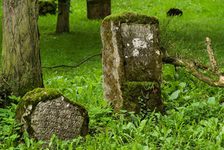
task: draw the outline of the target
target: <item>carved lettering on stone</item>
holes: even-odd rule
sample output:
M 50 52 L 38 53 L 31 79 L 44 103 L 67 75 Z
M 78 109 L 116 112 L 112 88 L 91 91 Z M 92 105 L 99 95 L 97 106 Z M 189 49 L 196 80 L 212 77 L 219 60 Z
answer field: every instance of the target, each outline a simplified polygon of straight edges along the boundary
M 54 100 L 43 102 L 39 102 L 31 115 L 31 126 L 34 132 L 34 137 L 38 139 L 50 139 L 53 134 L 55 134 L 61 137 L 63 137 L 63 139 L 67 139 L 80 135 L 80 128 L 81 130 L 83 124 L 84 118 L 80 113 L 79 109 L 65 101 L 63 96 Z

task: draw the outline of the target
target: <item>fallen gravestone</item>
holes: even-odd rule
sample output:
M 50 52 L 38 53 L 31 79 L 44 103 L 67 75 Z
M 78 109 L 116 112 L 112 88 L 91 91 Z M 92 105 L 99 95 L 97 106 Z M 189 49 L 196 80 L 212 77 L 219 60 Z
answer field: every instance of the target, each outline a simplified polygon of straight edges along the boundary
M 88 114 L 85 108 L 71 101 L 65 97 L 60 93 L 52 89 L 37 88 L 37 89 L 27 93 L 22 99 L 17 108 L 16 114 L 16 118 L 18 122 L 22 124 L 22 131 L 27 131 L 31 137 L 40 140 L 49 140 L 54 133 L 59 138 L 63 140 L 67 140 L 79 136 L 85 136 L 88 132 Z
M 157 19 L 153 17 L 150 17 L 133 13 L 127 13 L 119 15 L 112 15 L 105 18 L 101 27 L 101 34 L 103 46 L 102 58 L 103 60 L 103 69 L 104 91 L 105 98 L 110 102 L 116 111 L 124 109 L 138 113 L 155 109 L 161 111 L 163 110 L 163 104 L 161 98 L 161 91 L 160 87 L 162 68 L 162 56 L 159 46 L 159 23 Z

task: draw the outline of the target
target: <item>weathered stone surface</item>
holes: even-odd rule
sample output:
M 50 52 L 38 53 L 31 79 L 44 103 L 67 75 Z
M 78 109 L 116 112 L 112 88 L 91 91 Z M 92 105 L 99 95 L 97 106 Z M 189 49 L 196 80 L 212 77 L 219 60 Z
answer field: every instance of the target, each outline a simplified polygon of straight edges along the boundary
M 160 51 L 157 46 L 158 42 L 158 36 L 157 34 L 158 32 L 155 24 L 149 25 L 151 24 L 139 24 L 131 23 L 133 24 L 122 23 L 121 26 L 121 34 L 123 46 L 124 55 L 125 59 L 124 58 L 125 67 L 124 65 L 126 75 L 126 79 L 130 81 L 160 81 L 161 75 L 161 58 Z
M 22 99 L 18 106 L 16 113 L 16 117 L 19 122 L 22 123 L 22 131 L 27 130 L 31 137 L 40 140 L 49 140 L 53 134 L 57 135 L 59 138 L 64 140 L 71 139 L 80 135 L 85 136 L 88 132 L 88 114 L 85 108 L 71 101 L 65 97 L 60 93 L 52 89 L 40 89 L 40 88 L 27 93 Z
M 124 13 L 126 14 L 108 16 L 104 20 L 101 27 L 101 34 L 103 46 L 103 53 L 102 51 L 103 60 L 104 90 L 105 98 L 111 103 L 115 110 L 126 109 L 130 111 L 140 112 L 143 107 L 142 101 L 145 104 L 144 109 L 152 109 L 162 110 L 163 106 L 161 98 L 161 91 L 160 86 L 162 70 L 162 56 L 159 47 L 159 23 L 156 18 L 132 13 Z
M 88 19 L 102 19 L 111 14 L 111 0 L 87 0 L 87 15 Z

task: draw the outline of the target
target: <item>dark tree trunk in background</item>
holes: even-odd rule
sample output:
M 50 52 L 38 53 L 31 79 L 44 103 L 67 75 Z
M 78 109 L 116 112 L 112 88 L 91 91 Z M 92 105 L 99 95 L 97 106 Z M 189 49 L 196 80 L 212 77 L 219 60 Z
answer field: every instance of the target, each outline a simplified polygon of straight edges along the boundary
M 58 15 L 57 22 L 56 33 L 70 32 L 69 31 L 69 18 L 70 4 L 70 0 L 58 0 Z
M 102 19 L 111 14 L 111 0 L 87 0 L 87 15 L 88 19 Z
M 19 96 L 23 96 L 26 92 L 38 87 L 43 87 L 42 72 L 41 67 L 40 52 L 39 43 L 38 18 L 38 6 L 37 4 L 38 0 L 3 0 L 3 21 L 2 30 L 3 34 L 2 53 L 2 76 L 6 84 L 10 87 L 12 94 Z

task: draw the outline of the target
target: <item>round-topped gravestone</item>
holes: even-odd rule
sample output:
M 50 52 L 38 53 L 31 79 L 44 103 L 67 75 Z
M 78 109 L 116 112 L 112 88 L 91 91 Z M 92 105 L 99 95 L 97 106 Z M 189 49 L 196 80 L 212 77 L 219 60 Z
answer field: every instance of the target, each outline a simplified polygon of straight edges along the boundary
M 16 114 L 16 118 L 18 122 L 22 124 L 22 131 L 27 131 L 31 137 L 40 140 L 49 140 L 54 133 L 57 137 L 61 139 L 66 140 L 74 138 L 78 136 L 85 136 L 88 132 L 88 124 L 89 120 L 88 113 L 84 107 L 78 104 L 71 101 L 56 90 L 52 89 L 37 88 L 37 89 L 27 93 L 22 99 L 17 108 Z

